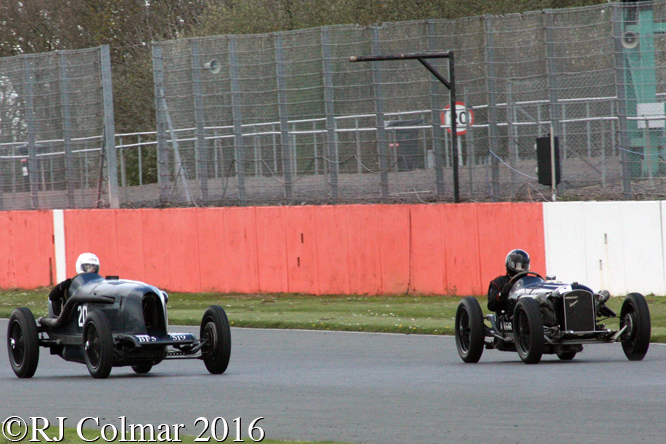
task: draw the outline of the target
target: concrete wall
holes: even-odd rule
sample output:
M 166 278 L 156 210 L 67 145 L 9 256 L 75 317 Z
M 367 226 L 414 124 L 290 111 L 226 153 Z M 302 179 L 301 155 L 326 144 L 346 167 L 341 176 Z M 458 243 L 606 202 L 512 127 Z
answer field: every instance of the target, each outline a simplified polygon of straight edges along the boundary
M 12 212 L 0 212 L 0 288 L 35 288 L 44 285 L 48 285 L 54 275 L 55 260 L 53 242 L 53 217 L 51 211 L 14 211 Z
M 666 283 L 664 203 L 656 201 L 644 202 L 605 202 L 385 205 L 104 210 L 73 210 L 0 212 L 0 288 L 33 288 L 50 285 L 74 274 L 74 264 L 80 252 L 96 252 L 102 263 L 102 273 L 145 281 L 170 291 L 244 293 L 286 292 L 322 294 L 485 294 L 489 280 L 502 273 L 505 254 L 513 248 L 524 248 L 531 254 L 534 272 L 553 274 L 563 281 L 577 281 L 618 295 L 633 291 L 666 295 Z
M 542 204 L 516 203 L 493 204 L 375 205 L 276 207 L 110 210 L 58 210 L 46 213 L 50 229 L 44 232 L 38 257 L 57 258 L 55 280 L 40 273 L 40 279 L 17 280 L 0 284 L 5 287 L 32 287 L 47 285 L 73 275 L 76 258 L 82 252 L 95 252 L 101 259 L 102 273 L 145 281 L 170 291 L 266 292 L 296 292 L 319 294 L 484 294 L 489 281 L 503 271 L 503 262 L 507 251 L 518 246 L 530 251 L 535 271 L 545 273 L 544 227 Z M 21 275 L 10 263 L 6 269 Z M 6 219 L 8 229 L 16 224 Z
M 576 202 L 543 204 L 546 258 L 546 267 L 549 273 L 557 275 L 558 279 L 585 283 L 594 289 L 607 289 L 612 294 L 623 294 L 633 291 L 666 295 L 664 253 L 666 249 L 664 243 L 664 203 L 657 201 L 642 202 Z

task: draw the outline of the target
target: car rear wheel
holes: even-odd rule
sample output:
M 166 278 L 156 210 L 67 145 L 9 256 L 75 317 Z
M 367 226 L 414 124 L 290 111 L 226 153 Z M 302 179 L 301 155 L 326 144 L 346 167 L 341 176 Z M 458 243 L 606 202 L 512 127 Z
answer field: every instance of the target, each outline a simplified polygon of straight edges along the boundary
M 111 371 L 113 363 L 113 339 L 109 322 L 107 318 L 102 312 L 94 310 L 88 313 L 84 324 L 83 335 L 84 356 L 87 367 L 91 375 L 95 378 L 100 379 L 107 378 Z
M 651 333 L 651 323 L 648 305 L 643 295 L 638 293 L 629 293 L 625 299 L 622 305 L 620 316 L 620 329 L 626 326 L 627 328 L 621 337 L 621 341 L 624 352 L 627 358 L 632 361 L 642 360 L 648 351 Z
M 39 357 L 39 340 L 36 322 L 32 313 L 29 308 L 21 307 L 14 310 L 10 316 L 7 333 L 7 344 L 10 363 L 15 374 L 20 378 L 31 378 L 35 373 L 38 365 Z
M 229 322 L 225 312 L 222 307 L 214 305 L 207 308 L 202 318 L 200 332 L 200 339 L 207 341 L 202 350 L 202 358 L 209 372 L 213 374 L 223 374 L 227 368 L 229 362 L 231 349 L 231 338 Z
M 482 310 L 478 302 L 474 297 L 469 296 L 462 299 L 459 304 L 456 312 L 455 323 L 455 336 L 456 344 L 459 355 L 464 362 L 469 363 L 478 363 L 483 352 L 485 332 Z
M 544 339 L 543 322 L 538 304 L 534 299 L 526 297 L 519 299 L 514 311 L 513 321 L 514 335 L 514 339 L 517 351 L 522 361 L 528 364 L 535 364 L 540 362 L 544 348 Z

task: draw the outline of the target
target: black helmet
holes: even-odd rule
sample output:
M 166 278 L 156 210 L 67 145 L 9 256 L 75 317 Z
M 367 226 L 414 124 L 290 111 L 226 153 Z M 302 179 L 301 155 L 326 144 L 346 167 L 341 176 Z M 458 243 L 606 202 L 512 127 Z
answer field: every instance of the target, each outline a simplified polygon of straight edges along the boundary
M 529 271 L 530 267 L 530 258 L 527 252 L 523 250 L 519 249 L 514 249 L 507 254 L 505 262 L 507 273 L 512 276 L 520 272 Z

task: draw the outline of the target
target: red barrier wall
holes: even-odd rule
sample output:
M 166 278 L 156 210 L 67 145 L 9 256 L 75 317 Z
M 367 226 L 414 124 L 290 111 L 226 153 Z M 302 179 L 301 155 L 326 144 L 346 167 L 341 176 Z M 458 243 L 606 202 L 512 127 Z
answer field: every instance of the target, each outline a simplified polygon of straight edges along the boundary
M 49 211 L 15 211 L 11 212 L 0 212 L 0 288 L 35 288 L 51 285 L 55 278 L 55 258 L 53 241 L 53 213 Z
M 257 251 L 256 255 L 258 275 L 258 291 L 264 293 L 271 293 L 284 292 L 289 286 L 288 272 L 287 245 L 284 239 L 285 225 L 282 207 L 256 207 L 255 212 L 255 222 Z
M 410 291 L 410 260 L 411 248 L 410 241 L 412 237 L 410 227 L 410 206 L 406 205 L 385 206 L 377 205 L 375 215 L 378 226 L 377 238 L 379 242 L 379 247 L 376 251 L 380 254 L 379 260 L 381 293 L 400 294 Z
M 99 255 L 103 274 L 144 281 L 167 290 L 189 292 L 212 291 L 228 293 L 282 292 L 324 294 L 398 294 L 407 293 L 476 295 L 485 293 L 489 281 L 504 271 L 505 253 L 514 248 L 524 248 L 531 254 L 533 271 L 545 273 L 545 256 L 542 205 L 529 203 L 500 203 L 494 204 L 370 205 L 330 206 L 108 210 L 68 210 L 64 211 L 67 275 L 73 276 L 75 260 L 81 252 L 89 251 Z M 54 269 L 53 212 L 0 212 L 0 268 L 0 286 L 30 288 L 49 284 Z
M 320 206 L 314 212 L 314 224 L 317 228 L 317 261 L 319 280 L 319 290 L 321 294 L 350 294 L 350 280 L 348 259 L 350 252 L 348 241 L 349 237 L 347 218 L 348 206 Z

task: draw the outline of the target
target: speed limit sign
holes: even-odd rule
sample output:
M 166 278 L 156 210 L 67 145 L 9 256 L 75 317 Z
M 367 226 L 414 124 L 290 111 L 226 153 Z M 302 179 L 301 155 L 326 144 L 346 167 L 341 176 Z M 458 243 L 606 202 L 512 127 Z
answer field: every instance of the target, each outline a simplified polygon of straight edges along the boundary
M 473 125 L 474 121 L 474 112 L 470 109 L 468 110 L 463 102 L 456 102 L 456 135 L 462 135 L 466 134 L 468 125 Z M 450 105 L 447 105 L 441 113 L 441 122 L 450 134 L 451 132 L 451 126 Z

